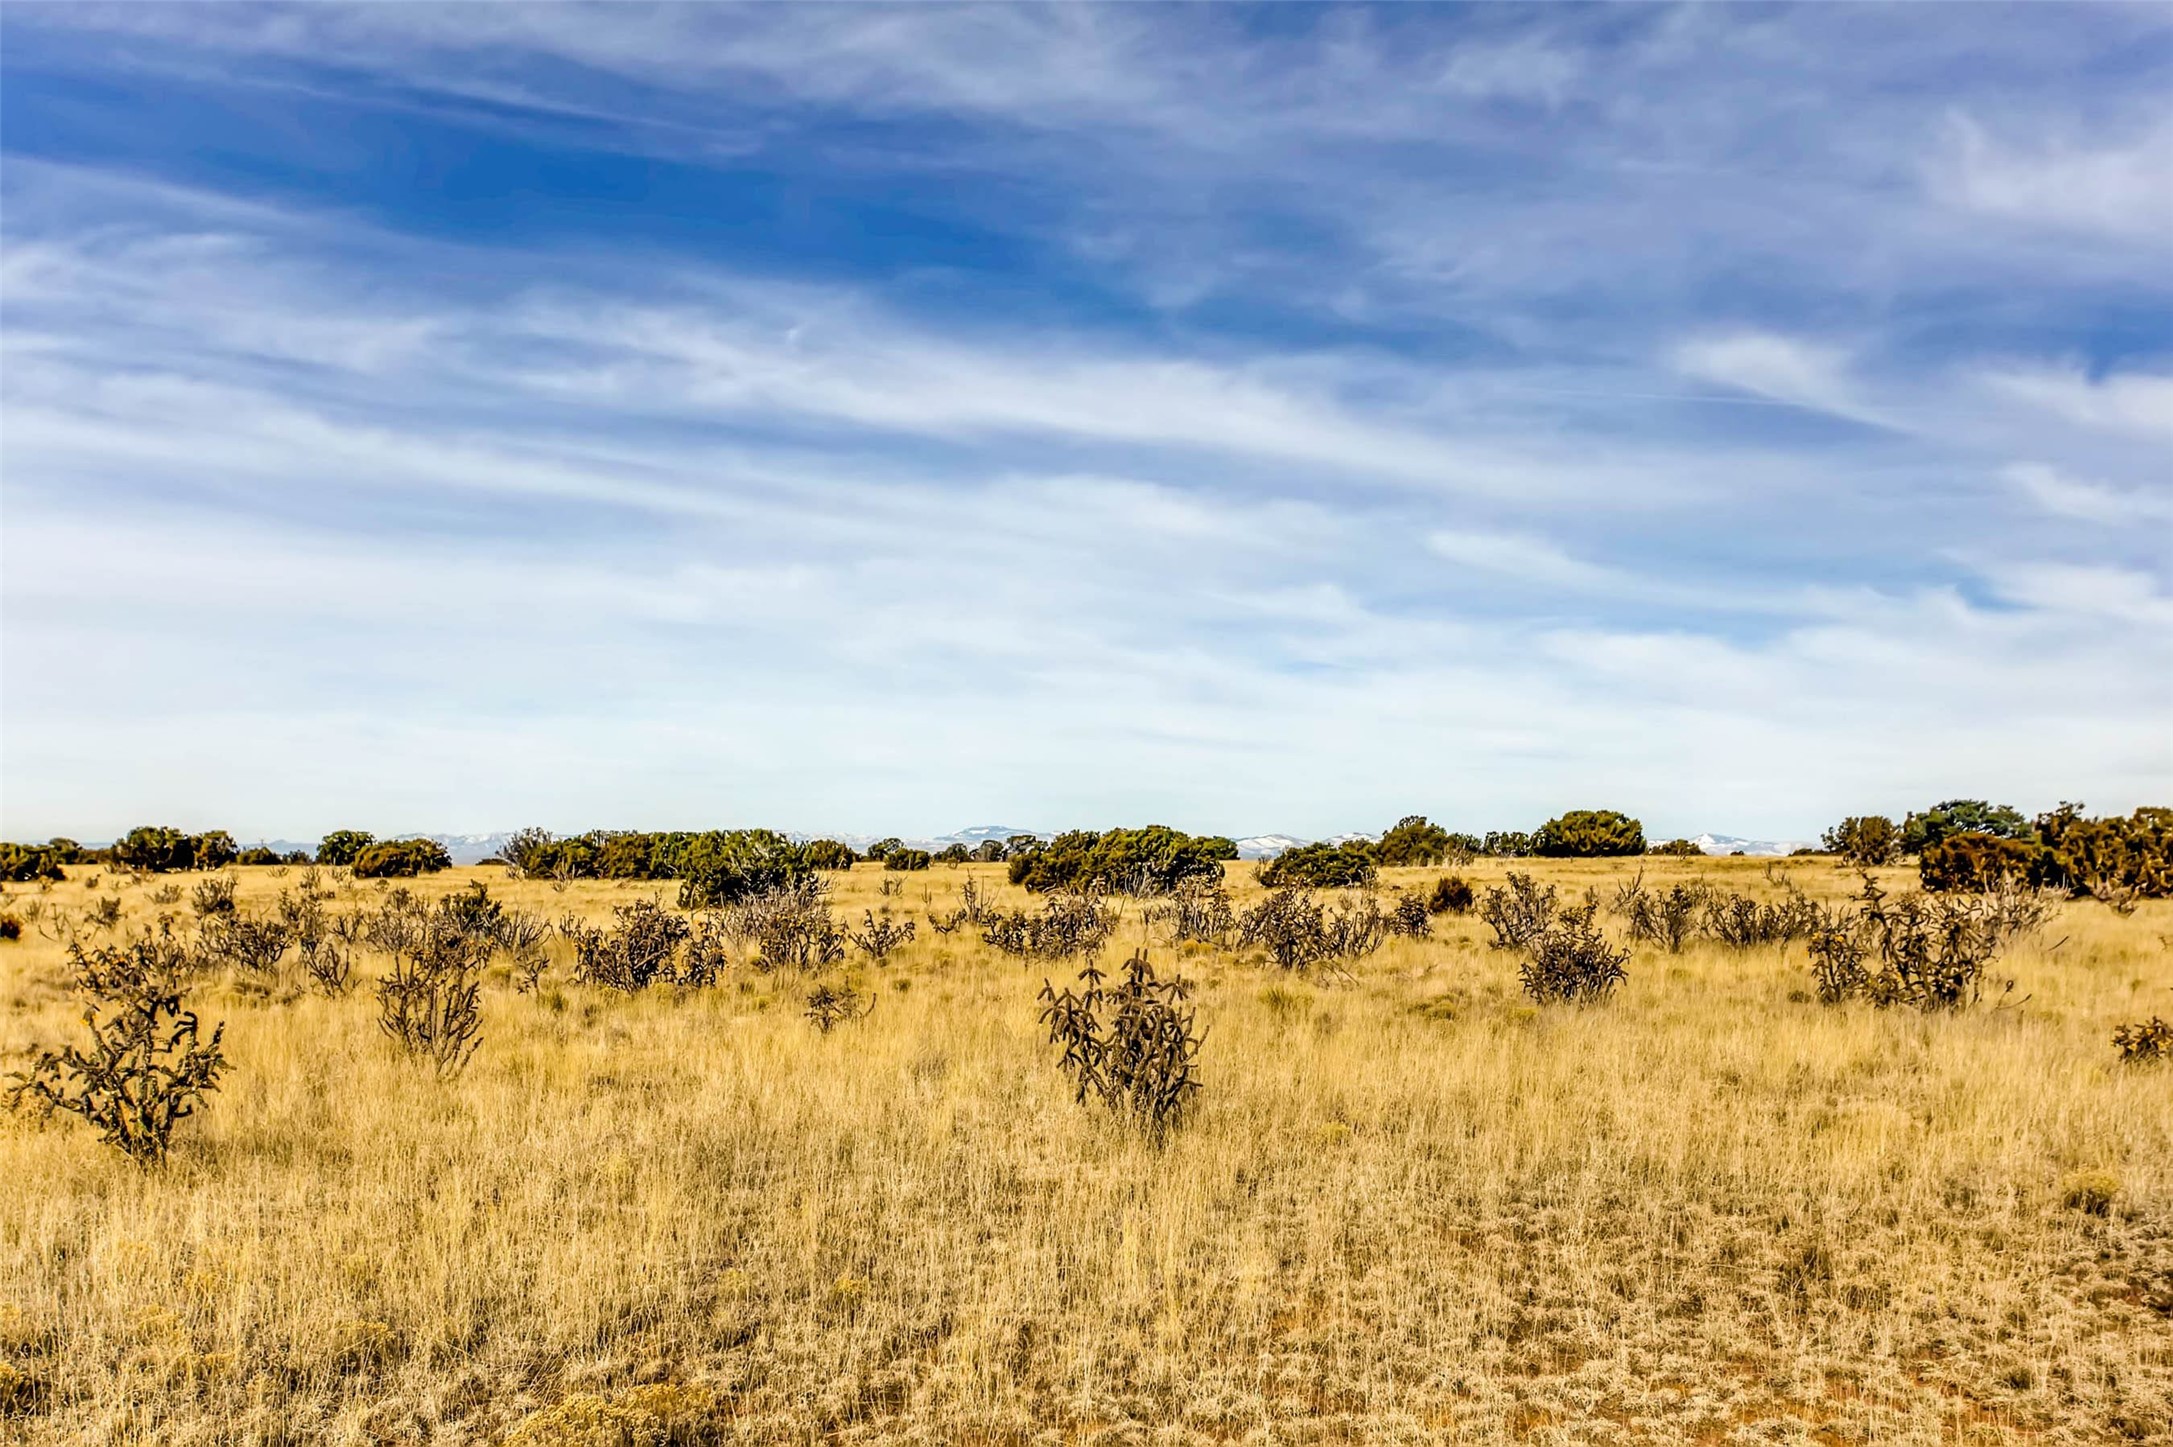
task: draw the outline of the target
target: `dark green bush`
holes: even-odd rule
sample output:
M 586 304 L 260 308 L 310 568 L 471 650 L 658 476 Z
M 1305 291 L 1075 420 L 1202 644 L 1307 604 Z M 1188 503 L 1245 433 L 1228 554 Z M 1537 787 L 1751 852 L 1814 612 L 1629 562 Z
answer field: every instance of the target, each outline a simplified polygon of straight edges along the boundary
M 596 878 L 630 880 L 652 879 L 658 876 L 655 858 L 655 837 L 645 833 L 618 831 L 600 831 L 586 837 L 593 849 L 592 872 Z
M 2136 898 L 2173 897 L 2173 808 L 2141 807 L 2128 817 L 2083 818 L 2080 805 L 2063 803 L 2058 809 L 2037 817 L 2036 826 L 2043 848 L 2032 870 L 2032 882 L 2106 900 L 2120 906 Z
M 1007 846 L 1001 841 L 990 839 L 981 842 L 973 851 L 974 862 L 987 863 L 1003 862 Z
M 367 846 L 355 857 L 352 866 L 356 878 L 405 878 L 451 868 L 451 860 L 444 848 L 432 839 L 414 839 L 380 841 Z
M 234 862 L 246 866 L 259 866 L 278 865 L 285 862 L 282 856 L 276 851 L 264 846 L 254 846 L 240 851 Z
M 1543 857 L 1599 857 L 1635 855 L 1644 853 L 1645 843 L 1640 821 L 1612 810 L 1578 810 L 1565 813 L 1547 822 L 1531 838 L 1531 853 Z
M 949 865 L 962 865 L 969 862 L 972 857 L 971 852 L 964 843 L 954 842 L 943 849 L 934 856 L 936 861 Z
M 883 859 L 884 869 L 894 871 L 917 871 L 929 868 L 933 857 L 928 851 L 904 847 L 900 847 L 887 852 Z
M 1869 867 L 1894 863 L 1902 854 L 1902 831 L 1886 816 L 1852 816 L 1823 832 L 1821 841 L 1825 850 L 1856 866 Z
M 1193 836 L 1160 825 L 1102 831 L 1072 831 L 1010 859 L 1009 880 L 1033 892 L 1098 888 L 1138 895 L 1162 895 L 1188 881 L 1220 878 L 1222 846 L 1231 841 Z
M 145 869 L 151 873 L 177 873 L 186 869 L 213 869 L 234 862 L 235 842 L 222 830 L 204 834 L 189 834 L 147 823 L 139 828 L 133 828 L 113 845 L 113 863 L 129 869 Z M 205 855 L 217 859 L 217 863 L 205 863 L 197 850 L 200 844 Z
M 0 881 L 19 883 L 43 880 L 57 881 L 64 877 L 60 861 L 49 847 L 0 843 Z
M 1451 850 L 1451 838 L 1447 830 L 1431 823 L 1424 815 L 1406 816 L 1382 835 L 1376 846 L 1376 862 L 1385 867 L 1430 866 L 1442 864 Z
M 812 869 L 826 871 L 850 870 L 857 859 L 850 847 L 836 840 L 819 839 L 807 842 L 803 847 L 803 857 L 807 866 Z
M 1702 857 L 1704 852 L 1701 847 L 1691 840 L 1681 838 L 1664 843 L 1650 846 L 1645 851 L 1647 855 L 1669 857 Z
M 1366 840 L 1352 840 L 1336 845 L 1318 842 L 1291 849 L 1262 864 L 1258 878 L 1263 885 L 1272 889 L 1289 886 L 1313 888 L 1355 887 L 1371 883 L 1376 876 L 1376 846 Z
M 1488 857 L 1501 857 L 1518 858 L 1530 856 L 1533 852 L 1533 835 L 1514 831 L 1489 831 L 1483 838 L 1480 852 Z
M 1921 855 L 1925 850 L 1951 835 L 1962 833 L 1978 833 L 2011 840 L 2026 841 L 2035 837 L 2034 827 L 2016 809 L 2006 805 L 1994 806 L 1983 800 L 1958 800 L 1942 802 L 1925 811 L 1908 814 L 1901 828 L 1900 852 L 1905 855 Z
M 322 838 L 315 856 L 315 863 L 327 866 L 351 866 L 362 851 L 375 842 L 374 836 L 366 831 L 350 830 L 335 830 Z
M 2041 852 L 2040 846 L 1990 834 L 1969 832 L 1948 835 L 1927 847 L 1919 858 L 1920 877 L 1923 888 L 1935 892 L 1985 893 L 2029 879 Z
M 893 852 L 905 848 L 904 842 L 893 835 L 877 841 L 865 849 L 863 857 L 871 861 L 880 862 Z
M 660 862 L 681 881 L 679 903 L 685 909 L 722 907 L 770 893 L 812 873 L 802 852 L 781 834 L 761 828 L 672 836 Z

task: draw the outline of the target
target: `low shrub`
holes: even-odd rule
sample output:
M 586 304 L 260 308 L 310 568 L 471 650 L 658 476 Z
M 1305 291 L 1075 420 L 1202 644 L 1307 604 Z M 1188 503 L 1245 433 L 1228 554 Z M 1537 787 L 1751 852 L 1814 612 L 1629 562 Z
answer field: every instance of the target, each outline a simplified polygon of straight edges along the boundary
M 928 869 L 934 858 L 928 851 L 914 848 L 900 847 L 886 853 L 883 859 L 883 867 L 889 871 L 920 871 Z
M 231 876 L 217 875 L 199 882 L 191 891 L 191 907 L 199 918 L 207 921 L 215 917 L 233 915 L 237 909 L 236 882 Z
M 201 943 L 207 963 L 223 964 L 246 976 L 268 976 L 274 974 L 291 945 L 292 933 L 282 921 L 230 913 L 208 919 L 201 933 Z
M 1438 879 L 1427 899 L 1426 906 L 1430 914 L 1466 914 L 1475 904 L 1475 892 L 1469 882 L 1459 875 L 1450 875 Z
M 1668 842 L 1649 846 L 1645 851 L 1646 855 L 1664 857 L 1703 857 L 1704 852 L 1701 846 L 1689 839 L 1679 838 Z
M 1243 947 L 1260 947 L 1279 968 L 1301 970 L 1317 965 L 1338 965 L 1364 957 L 1378 950 L 1389 934 L 1389 922 L 1370 893 L 1329 907 L 1308 890 L 1295 885 L 1276 889 L 1239 919 L 1238 942 Z
M 1960 1009 L 1978 1003 L 1987 967 L 2010 932 L 1997 904 L 1919 893 L 1892 898 L 1867 874 L 1857 909 L 1822 915 L 1811 935 L 1810 954 L 1821 1000 L 1832 1004 L 1859 994 L 1881 1009 L 1902 1006 L 1928 1012 Z
M 733 938 L 753 946 L 755 968 L 766 971 L 788 968 L 805 971 L 825 968 L 844 959 L 847 938 L 830 911 L 827 885 L 810 873 L 762 894 L 742 900 L 724 913 L 724 928 Z

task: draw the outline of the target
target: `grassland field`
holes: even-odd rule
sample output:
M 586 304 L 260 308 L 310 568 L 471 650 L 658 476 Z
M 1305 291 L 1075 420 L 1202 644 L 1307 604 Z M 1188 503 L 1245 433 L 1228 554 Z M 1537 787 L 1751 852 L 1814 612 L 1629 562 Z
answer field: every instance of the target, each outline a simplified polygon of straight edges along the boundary
M 1294 977 L 1241 954 L 1161 943 L 1131 902 L 1105 964 L 1140 945 L 1197 984 L 1204 1084 L 1192 1116 L 1163 1144 L 1075 1100 L 1035 1019 L 1045 969 L 929 928 L 883 963 L 839 967 L 877 998 L 872 1014 L 820 1036 L 801 1015 L 807 978 L 737 969 L 714 988 L 621 994 L 569 983 L 561 960 L 535 995 L 488 987 L 481 1050 L 448 1082 L 402 1059 L 376 1026 L 368 955 L 346 998 L 207 981 L 196 1007 L 226 1024 L 227 1082 L 160 1170 L 137 1170 L 73 1121 L 0 1120 L 0 1439 L 34 1443 L 1670 1443 L 1879 1444 L 2173 1442 L 2173 1069 L 2122 1067 L 2108 1041 L 2118 1022 L 2173 1011 L 2173 901 L 2123 915 L 2082 900 L 1999 961 L 2022 1003 L 1935 1016 L 1815 1002 L 1802 948 L 1639 950 L 1606 1004 L 1534 1008 L 1476 916 L 1438 916 L 1433 939 L 1394 941 L 1341 976 Z M 0 1071 L 80 1030 L 62 943 L 34 928 L 0 950 Z M 1003 902 L 1025 903 L 994 865 L 899 875 L 864 865 L 833 880 L 839 914 L 949 906 L 968 877 Z M 1631 871 L 1773 893 L 1757 860 L 1478 863 L 1461 871 L 1483 888 L 1512 867 L 1604 895 Z M 431 897 L 481 881 L 510 906 L 598 920 L 659 885 L 514 881 L 487 865 L 415 881 Z M 41 923 L 118 893 L 125 932 L 153 919 L 155 880 L 73 868 L 64 884 L 10 888 L 7 908 L 42 900 Z M 238 869 L 243 909 L 266 910 L 299 870 Z M 1789 873 L 1820 899 L 1852 893 L 1856 874 L 1803 859 Z M 373 906 L 379 885 L 342 880 L 330 909 Z M 1395 870 L 1385 889 L 1428 886 L 1441 871 Z M 1259 892 L 1249 865 L 1230 868 L 1240 906 Z

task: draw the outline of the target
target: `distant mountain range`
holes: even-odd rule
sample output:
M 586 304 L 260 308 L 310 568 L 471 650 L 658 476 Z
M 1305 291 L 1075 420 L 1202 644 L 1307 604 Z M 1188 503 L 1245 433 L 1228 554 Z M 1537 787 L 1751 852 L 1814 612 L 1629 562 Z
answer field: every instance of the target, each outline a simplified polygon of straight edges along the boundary
M 1760 857 L 1789 855 L 1799 848 L 1816 847 L 1814 841 L 1787 841 L 1755 840 L 1708 833 L 1693 837 L 1691 841 L 1709 855 L 1727 855 L 1738 854 Z
M 428 837 L 443 845 L 456 865 L 474 864 L 496 855 L 512 835 L 510 831 L 486 833 L 417 835 L 394 833 L 384 837 Z M 1725 856 L 1738 853 L 1754 857 L 1786 856 L 1796 849 L 1810 846 L 1811 841 L 1759 840 L 1706 832 L 1691 839 L 1708 855 Z M 906 845 L 936 852 L 955 842 L 974 848 L 984 841 L 1028 835 L 1046 839 L 1054 836 L 1048 831 L 998 825 L 981 825 L 930 838 L 905 838 Z M 1314 840 L 1277 833 L 1267 833 L 1236 839 L 1239 857 L 1246 860 L 1268 859 Z M 859 851 L 887 836 L 850 833 L 822 834 L 785 830 L 792 839 L 834 838 Z M 295 851 L 314 852 L 316 841 L 243 841 L 246 847 L 260 842 L 282 854 Z M 1378 838 L 1374 833 L 1350 832 L 1328 836 L 1324 842 L 1331 844 Z

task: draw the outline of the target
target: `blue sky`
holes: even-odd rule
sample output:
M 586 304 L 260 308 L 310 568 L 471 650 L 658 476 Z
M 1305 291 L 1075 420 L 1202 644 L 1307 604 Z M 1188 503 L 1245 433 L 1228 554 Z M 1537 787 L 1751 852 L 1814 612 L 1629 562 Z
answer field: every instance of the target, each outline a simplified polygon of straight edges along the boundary
M 1624 807 L 1652 831 L 1803 837 L 1846 812 L 1899 811 L 1955 794 L 2122 809 L 2173 794 L 2173 16 L 2145 7 L 1262 8 L 72 6 L 0 13 L 1 453 L 0 784 L 7 837 L 102 836 L 147 819 L 297 838 L 330 829 L 737 825 L 868 831 L 1164 822 L 1233 833 L 1377 828 L 1412 810 L 1467 828 L 1527 827 L 1565 806 Z

